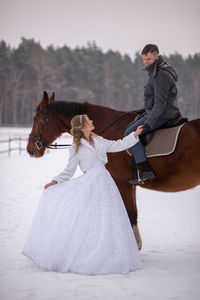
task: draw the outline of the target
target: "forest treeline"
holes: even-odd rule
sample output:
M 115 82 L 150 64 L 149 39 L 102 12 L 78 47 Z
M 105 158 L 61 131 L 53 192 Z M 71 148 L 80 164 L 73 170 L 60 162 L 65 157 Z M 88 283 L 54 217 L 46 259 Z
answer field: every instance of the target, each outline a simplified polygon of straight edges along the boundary
M 0 125 L 31 124 L 32 120 L 33 111 L 40 101 L 44 90 L 50 94 L 53 90 L 56 95 L 56 100 L 74 101 L 81 102 L 89 102 L 107 106 L 124 111 L 132 111 L 143 107 L 143 94 L 146 72 L 143 71 L 144 67 L 140 54 L 137 52 L 133 61 L 129 55 L 122 55 L 118 52 L 110 50 L 105 53 L 94 43 L 90 43 L 85 47 L 72 49 L 67 46 L 56 48 L 50 45 L 47 49 L 42 48 L 40 44 L 31 39 L 22 38 L 18 48 L 12 49 L 4 40 L 0 41 Z M 183 58 L 180 54 L 176 53 L 164 58 L 177 70 L 179 79 L 177 84 L 178 88 L 178 102 L 183 115 L 191 119 L 200 117 L 200 53 Z

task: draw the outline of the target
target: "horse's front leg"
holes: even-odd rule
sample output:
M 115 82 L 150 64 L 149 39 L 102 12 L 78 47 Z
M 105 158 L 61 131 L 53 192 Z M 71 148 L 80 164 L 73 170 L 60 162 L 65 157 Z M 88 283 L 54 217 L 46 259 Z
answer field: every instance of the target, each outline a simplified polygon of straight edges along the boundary
M 128 214 L 130 220 L 131 226 L 132 224 L 134 234 L 137 242 L 138 248 L 140 251 L 142 247 L 142 242 L 140 234 L 137 223 L 137 218 L 138 214 L 136 202 L 136 190 L 135 186 L 131 185 L 127 183 L 124 183 L 114 178 L 115 182 L 116 183 L 121 195 Z

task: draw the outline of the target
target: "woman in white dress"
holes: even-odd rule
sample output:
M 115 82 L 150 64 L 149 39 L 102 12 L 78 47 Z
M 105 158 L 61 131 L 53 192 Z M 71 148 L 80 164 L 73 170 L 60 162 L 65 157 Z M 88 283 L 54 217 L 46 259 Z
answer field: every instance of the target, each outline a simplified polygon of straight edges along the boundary
M 141 260 L 135 238 L 123 201 L 116 185 L 110 174 L 104 166 L 107 162 L 107 152 L 117 152 L 122 151 L 131 147 L 138 142 L 138 135 L 143 131 L 141 126 L 135 131 L 122 139 L 115 141 L 108 140 L 96 135 L 91 131 L 94 129 L 93 121 L 89 119 L 87 115 L 77 115 L 71 120 L 72 132 L 74 142 L 70 149 L 70 154 L 67 166 L 58 176 L 54 177 L 50 183 L 46 184 L 43 191 L 30 228 L 22 253 L 26 256 L 32 259 L 35 265 L 46 271 L 70 272 L 82 274 L 91 274 L 127 273 L 141 268 Z M 78 165 L 84 174 L 70 180 L 74 174 Z

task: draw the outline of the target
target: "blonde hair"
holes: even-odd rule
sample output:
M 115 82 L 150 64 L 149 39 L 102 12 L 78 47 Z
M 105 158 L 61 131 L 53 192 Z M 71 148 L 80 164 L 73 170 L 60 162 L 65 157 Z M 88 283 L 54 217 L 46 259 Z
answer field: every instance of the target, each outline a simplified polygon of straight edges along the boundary
M 73 141 L 75 145 L 75 151 L 77 152 L 79 149 L 81 145 L 81 138 L 85 138 L 84 133 L 82 130 L 85 126 L 86 125 L 88 120 L 88 116 L 85 114 L 81 115 L 78 115 L 74 116 L 71 120 L 71 131 L 70 131 L 73 137 Z M 91 133 L 89 137 L 89 143 L 93 145 L 93 136 L 97 136 L 93 133 Z

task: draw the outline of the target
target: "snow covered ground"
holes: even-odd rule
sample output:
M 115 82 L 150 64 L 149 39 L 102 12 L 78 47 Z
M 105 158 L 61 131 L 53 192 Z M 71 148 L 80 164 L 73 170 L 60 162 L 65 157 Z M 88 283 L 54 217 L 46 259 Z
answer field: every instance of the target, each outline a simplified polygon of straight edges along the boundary
M 148 300 L 163 300 L 167 299 L 196 300 L 200 299 L 200 186 L 188 191 L 176 193 L 161 193 L 138 188 L 137 193 L 137 200 L 139 215 L 139 227 L 143 242 L 143 248 L 141 252 L 143 263 L 143 269 L 126 275 L 87 276 L 74 274 L 41 271 L 27 258 L 22 255 L 21 251 L 39 199 L 41 191 L 44 185 L 65 166 L 68 156 L 68 150 L 52 150 L 42 158 L 38 159 L 30 158 L 25 152 L 20 156 L 17 151 L 12 153 L 10 158 L 5 154 L 0 154 L 1 177 L 0 186 L 0 235 L 1 239 L 0 250 L 0 299 L 5 300 L 47 300 L 69 300 L 73 299 L 80 300 L 120 300 L 125 299 Z M 0 140 L 20 135 L 24 137 L 29 133 L 31 129 L 0 128 Z M 68 143 L 71 139 L 67 135 L 62 138 L 62 142 Z M 76 171 L 76 176 L 80 175 L 80 170 Z

